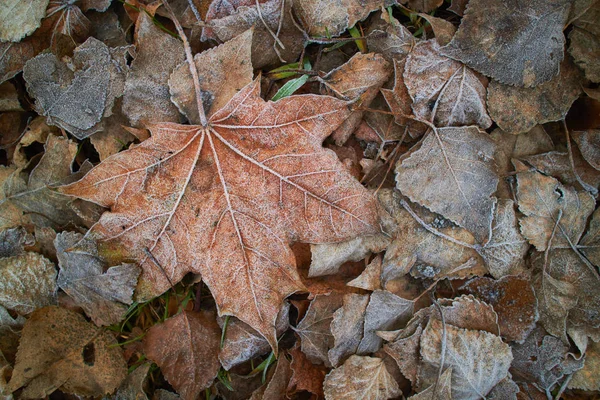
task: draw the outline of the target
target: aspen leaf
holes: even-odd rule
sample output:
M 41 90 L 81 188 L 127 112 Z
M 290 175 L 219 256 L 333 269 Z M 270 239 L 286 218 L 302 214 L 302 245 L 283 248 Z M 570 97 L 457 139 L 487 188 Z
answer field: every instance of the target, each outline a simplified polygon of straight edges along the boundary
M 49 0 L 7 0 L 0 2 L 0 41 L 10 41 L 17 42 L 26 36 L 31 34 L 40 26 L 42 18 L 44 17 Z

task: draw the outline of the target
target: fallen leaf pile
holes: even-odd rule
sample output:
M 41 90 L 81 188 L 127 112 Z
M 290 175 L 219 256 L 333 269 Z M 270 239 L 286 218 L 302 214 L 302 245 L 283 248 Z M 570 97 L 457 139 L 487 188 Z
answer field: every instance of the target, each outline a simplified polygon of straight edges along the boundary
M 600 1 L 588 0 L 360 0 L 5 0 L 0 2 L 0 399 L 70 398 L 137 399 L 377 399 L 454 400 L 597 399 L 600 392 L 600 99 Z

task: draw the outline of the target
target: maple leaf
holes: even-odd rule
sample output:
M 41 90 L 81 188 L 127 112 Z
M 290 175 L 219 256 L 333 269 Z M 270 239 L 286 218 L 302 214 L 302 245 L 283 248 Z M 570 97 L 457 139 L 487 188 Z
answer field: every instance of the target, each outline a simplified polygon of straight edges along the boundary
M 323 149 L 320 142 L 351 113 L 347 102 L 324 96 L 292 96 L 274 103 L 261 100 L 258 79 L 235 95 L 223 108 L 212 115 L 205 126 L 188 126 L 169 123 L 154 125 L 152 137 L 138 146 L 108 158 L 77 183 L 61 188 L 64 192 L 111 208 L 90 231 L 108 248 L 126 258 L 137 259 L 143 271 L 138 289 L 138 298 L 148 298 L 162 293 L 189 271 L 200 273 L 214 295 L 221 315 L 234 315 L 264 335 L 276 349 L 275 320 L 285 296 L 303 289 L 295 267 L 295 258 L 288 244 L 293 241 L 320 243 L 342 241 L 364 233 L 378 232 L 376 200 L 346 171 L 333 152 Z

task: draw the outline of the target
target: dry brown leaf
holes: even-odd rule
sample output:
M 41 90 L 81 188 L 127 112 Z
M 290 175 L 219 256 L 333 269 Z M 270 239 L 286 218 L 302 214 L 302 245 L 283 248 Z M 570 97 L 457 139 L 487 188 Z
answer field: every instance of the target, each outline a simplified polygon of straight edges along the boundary
M 570 249 L 553 249 L 547 254 L 548 260 L 541 254 L 536 255 L 532 261 L 535 270 L 532 283 L 536 293 L 540 315 L 540 322 L 549 333 L 560 338 L 567 344 L 566 329 L 573 327 L 585 327 L 592 329 L 600 327 L 600 278 L 596 270 L 579 255 Z
M 341 366 L 331 371 L 325 378 L 324 387 L 325 399 L 329 400 L 348 399 L 347 400 L 360 398 L 374 400 L 384 400 L 397 397 L 402 394 L 397 383 L 387 370 L 382 359 L 371 357 L 364 357 L 353 355 Z
M 407 58 L 403 76 L 410 95 L 413 100 L 412 109 L 418 118 L 429 121 L 438 127 L 453 126 L 477 125 L 486 130 L 493 123 L 486 111 L 486 90 L 481 78 L 477 74 L 461 63 L 445 56 L 440 53 L 441 48 L 436 40 L 428 40 L 416 44 Z
M 574 60 L 575 64 L 584 71 L 586 78 L 594 82 L 600 82 L 600 68 L 597 61 L 600 48 L 600 29 L 597 24 L 600 18 L 600 3 L 596 2 L 593 6 L 584 12 L 578 19 L 573 22 L 573 28 L 569 35 L 570 44 L 568 50 Z
M 517 400 L 517 395 L 520 391 L 518 385 L 511 379 L 510 374 L 506 378 L 499 382 L 488 394 L 486 398 L 490 400 Z
M 563 119 L 573 103 L 581 93 L 582 76 L 580 72 L 568 58 L 560 66 L 560 74 L 544 84 L 531 88 L 514 87 L 494 81 L 488 86 L 487 103 L 490 115 L 500 128 L 507 132 L 514 134 L 526 132 L 532 129 L 535 125 Z
M 191 311 L 184 311 L 174 317 L 169 318 L 163 323 L 155 325 L 150 329 L 144 339 L 144 350 L 148 358 L 157 363 L 165 377 L 184 400 L 194 400 L 206 388 L 210 386 L 217 375 L 220 365 L 218 358 L 220 335 L 220 331 L 213 315 L 208 313 L 204 314 Z
M 229 0 L 225 1 L 219 0 L 214 0 L 211 4 L 205 20 L 205 26 L 202 32 L 202 40 L 211 39 L 226 42 L 254 27 L 252 46 L 252 66 L 257 69 L 278 62 L 290 63 L 296 60 L 302 51 L 304 37 L 302 33 L 297 27 L 291 13 L 292 1 L 288 0 Z
M 115 393 L 108 399 L 115 400 L 129 399 L 134 400 L 149 400 L 144 390 L 144 386 L 147 379 L 148 372 L 152 364 L 153 363 L 147 362 L 138 367 L 130 373 L 127 376 Z
M 98 153 L 100 160 L 102 161 L 112 155 L 117 153 L 123 149 L 127 148 L 129 144 L 137 138 L 124 127 L 129 123 L 127 119 L 121 112 L 122 99 L 117 99 L 114 109 L 115 113 L 109 117 L 103 120 L 104 130 L 100 132 L 97 132 L 90 137 L 90 142 Z
M 483 245 L 489 240 L 496 198 L 492 196 L 496 189 L 498 181 L 493 155 L 495 150 L 495 144 L 489 136 L 475 127 L 448 127 L 430 130 L 418 148 L 414 148 L 399 161 L 395 169 L 397 188 L 412 201 L 420 204 L 454 222 L 471 232 L 477 241 Z
M 392 71 L 392 67 L 381 55 L 374 53 L 363 54 L 358 52 L 349 61 L 325 75 L 321 80 L 322 86 L 321 92 L 347 100 L 357 100 L 357 106 L 368 108 L 371 103 L 378 93 L 380 88 L 388 79 Z M 342 146 L 356 129 L 362 120 L 364 111 L 356 110 L 331 134 L 337 146 Z
M 0 232 L 0 258 L 18 256 L 24 252 L 24 246 L 32 246 L 35 242 L 34 237 L 28 233 L 23 227 L 16 227 L 18 228 L 7 229 Z
M 43 398 L 58 389 L 63 392 L 88 397 L 99 397 L 113 392 L 125 378 L 127 373 L 127 365 L 121 351 L 112 335 L 99 329 L 85 320 L 83 316 L 69 310 L 53 306 L 49 306 L 38 310 L 31 315 L 24 326 L 17 356 L 17 360 L 9 386 L 12 391 L 22 388 L 21 399 Z
M 589 224 L 589 227 L 586 234 L 582 239 L 578 247 L 595 266 L 600 267 L 600 208 L 595 211 Z
M 452 400 L 452 396 L 451 391 L 452 387 L 451 382 L 452 372 L 452 368 L 448 368 L 443 372 L 438 381 L 424 390 L 408 398 L 408 400 Z
M 403 376 L 410 380 L 414 386 L 417 382 L 418 372 L 420 361 L 420 341 L 423 330 L 423 326 L 418 326 L 408 334 L 403 334 L 396 338 L 392 342 L 385 344 L 383 350 L 395 360 L 399 367 Z
M 498 279 L 507 275 L 515 275 L 525 273 L 525 265 L 524 258 L 529 248 L 528 244 L 524 237 L 520 233 L 513 201 L 512 200 L 500 199 L 496 207 L 494 219 L 492 226 L 492 235 L 490 241 L 477 250 L 480 255 L 484 259 L 488 270 L 491 275 Z
M 56 303 L 57 290 L 56 281 L 56 271 L 53 263 L 40 254 L 31 252 L 26 252 L 22 254 L 0 259 L 0 305 L 23 315 L 28 314 L 39 308 Z
M 271 378 L 268 383 L 255 391 L 249 399 L 250 400 L 278 400 L 286 398 L 286 392 L 292 375 L 292 371 L 290 367 L 290 362 L 285 356 L 281 356 L 278 360 Z
M 224 369 L 228 370 L 237 365 L 269 352 L 270 350 L 270 344 L 260 333 L 253 329 L 245 323 L 234 317 L 230 317 L 228 321 L 222 346 L 219 353 L 219 359 Z M 289 303 L 285 302 L 276 320 L 276 331 L 277 337 L 281 337 L 289 327 Z
M 593 168 L 600 171 L 600 130 L 596 129 L 592 129 L 592 130 L 573 132 L 572 135 L 575 142 L 576 142 L 583 157 Z
M 369 296 L 360 294 L 349 293 L 344 295 L 343 301 L 343 305 L 333 313 L 333 318 L 330 324 L 330 329 L 334 339 L 332 348 L 328 352 L 328 357 L 332 366 L 337 367 L 349 356 L 356 353 L 364 332 L 364 322 L 366 311 L 369 301 Z
M 291 96 L 274 103 L 263 101 L 259 96 L 259 81 L 256 80 L 234 96 L 226 106 L 211 117 L 207 128 L 170 124 L 155 125 L 152 137 L 135 147 L 107 159 L 76 184 L 65 187 L 61 191 L 113 208 L 93 227 L 92 234 L 115 254 L 138 260 L 144 272 L 140 278 L 138 298 L 148 298 L 163 292 L 190 271 L 201 273 L 216 300 L 221 315 L 233 315 L 247 323 L 267 338 L 273 348 L 277 348 L 274 323 L 284 298 L 303 288 L 295 268 L 295 259 L 288 243 L 295 241 L 314 243 L 344 241 L 361 234 L 374 234 L 378 229 L 376 200 L 347 173 L 333 152 L 322 149 L 321 142 L 349 113 L 346 102 L 323 96 Z
M 431 15 L 423 13 L 420 13 L 419 16 L 425 19 L 430 24 L 435 36 L 436 40 L 440 46 L 445 46 L 451 41 L 453 37 L 456 32 L 456 28 L 451 22 L 441 18 L 435 17 Z
M 565 38 L 562 32 L 570 10 L 570 2 L 566 0 L 519 0 L 515 5 L 501 0 L 470 0 L 460 26 L 451 43 L 443 49 L 444 54 L 461 61 L 477 71 L 489 76 L 502 83 L 515 86 L 533 87 L 548 81 L 558 74 L 560 64 L 563 59 Z
M 133 302 L 132 297 L 140 271 L 139 267 L 135 264 L 125 264 L 111 267 L 104 271 L 105 263 L 98 255 L 96 243 L 79 233 L 63 232 L 58 234 L 54 242 L 60 269 L 57 284 L 64 291 L 81 307 L 97 326 L 101 326 L 117 324 L 124 318 L 128 310 L 128 306 Z
M 473 236 L 467 231 L 436 215 L 416 206 L 412 208 L 415 215 L 424 222 L 433 225 L 440 232 L 456 241 L 466 243 L 467 247 L 447 240 L 428 231 L 404 208 L 400 204 L 400 198 L 397 193 L 381 192 L 379 196 L 383 206 L 395 219 L 399 226 L 393 236 L 393 241 L 387 249 L 383 260 L 382 283 L 384 287 L 393 279 L 398 278 L 410 273 L 414 276 L 432 279 L 440 279 L 445 277 L 460 278 L 482 275 L 486 272 L 483 260 L 471 246 L 475 243 Z
M 534 329 L 539 316 L 537 306 L 537 301 L 532 287 L 527 279 L 509 275 L 497 280 L 495 280 L 485 277 L 475 278 L 460 288 L 465 292 L 474 295 L 478 298 L 490 304 L 498 315 L 498 322 L 501 336 L 507 340 L 522 343 L 529 334 Z
M 452 398 L 456 400 L 478 399 L 487 395 L 495 385 L 506 377 L 513 358 L 510 347 L 502 341 L 499 337 L 487 332 L 463 329 L 447 324 L 445 328 L 447 337 L 443 369 L 452 368 Z M 443 331 L 442 323 L 437 319 L 431 319 L 421 337 L 421 355 L 424 362 L 436 368 L 436 373 L 432 376 L 420 375 L 420 386 L 434 384 L 441 361 L 442 339 Z
M 377 255 L 377 256 L 373 258 L 365 268 L 365 270 L 356 278 L 348 283 L 348 287 L 349 286 L 371 291 L 382 289 L 381 281 L 382 267 L 382 263 L 383 259 L 381 255 Z
M 30 95 L 36 99 L 36 110 L 47 118 L 48 123 L 62 127 L 79 139 L 83 139 L 97 131 L 102 129 L 101 121 L 103 117 L 111 115 L 115 99 L 121 96 L 125 81 L 125 72 L 127 68 L 125 55 L 128 47 L 110 48 L 94 38 L 90 38 L 82 45 L 76 48 L 72 59 L 65 63 L 52 54 L 42 54 L 28 61 L 25 66 L 23 75 Z
M 0 228 L 3 229 L 19 226 L 24 224 L 27 220 L 23 214 L 23 210 L 11 202 L 9 197 L 7 199 L 7 188 L 9 191 L 13 175 L 18 172 L 16 167 L 8 167 L 1 165 L 0 166 Z
M 309 361 L 297 344 L 288 352 L 292 358 L 290 366 L 292 370 L 292 375 L 288 387 L 288 392 L 295 393 L 302 391 L 307 391 L 314 394 L 319 398 L 323 398 L 323 383 L 327 370 L 324 366 L 316 365 Z
M 91 26 L 91 22 L 83 13 L 79 6 L 70 0 L 50 0 L 46 13 L 47 18 L 52 20 L 51 48 L 54 54 L 70 54 L 77 45 L 82 43 L 90 36 Z
M 443 311 L 445 322 L 459 328 L 484 331 L 496 335 L 500 335 L 500 330 L 498 322 L 498 316 L 492 306 L 470 295 L 465 295 L 452 299 L 440 299 L 439 303 Z M 436 318 L 440 320 L 439 311 L 434 306 L 430 306 L 431 318 Z
M 556 233 L 550 245 L 554 248 L 564 248 L 578 243 L 586 227 L 586 223 L 588 218 L 594 210 L 595 202 L 593 198 L 589 193 L 576 191 L 572 188 L 564 186 L 554 178 L 535 172 L 519 172 L 517 176 L 517 193 L 519 210 L 525 215 L 519 219 L 522 233 L 538 251 L 545 251 L 556 224 L 557 226 Z
M 583 366 L 583 359 L 576 360 L 568 353 L 569 347 L 560 341 L 560 339 L 546 334 L 544 330 L 538 326 L 529 336 L 523 344 L 516 344 L 512 346 L 514 358 L 510 371 L 513 376 L 519 381 L 524 381 L 532 384 L 542 391 L 550 391 L 559 380 L 565 375 L 571 374 Z
M 397 61 L 403 61 L 406 56 L 411 50 L 415 44 L 416 39 L 409 30 L 386 12 L 382 12 L 380 18 L 375 20 L 370 26 L 365 40 L 370 51 L 381 54 L 388 62 Z
M 568 385 L 568 388 L 595 391 L 600 390 L 600 343 L 592 342 L 585 353 L 585 360 L 583 368 L 575 372 L 571 380 Z
M 199 76 L 204 108 L 208 116 L 222 108 L 236 93 L 252 81 L 253 75 L 253 69 L 250 61 L 253 30 L 251 29 L 221 45 L 195 55 L 194 59 Z M 200 124 L 197 104 L 194 91 L 189 89 L 193 87 L 193 83 L 188 64 L 184 62 L 175 69 L 169 79 L 169 85 L 171 96 L 171 100 L 192 124 Z
M 5 0 L 0 3 L 0 41 L 4 42 L 7 41 L 18 42 L 24 37 L 31 34 L 41 25 L 41 21 L 45 14 L 46 9 L 49 0 Z
M 19 100 L 19 95 L 17 91 L 15 86 L 10 82 L 5 82 L 0 85 L 0 112 L 15 111 L 23 111 L 22 107 Z M 7 145 L 4 137 L 0 142 L 0 146 Z
M 126 39 L 126 36 L 118 16 L 114 10 L 108 10 L 104 12 L 90 12 L 86 13 L 87 17 L 91 23 L 91 28 L 92 36 L 101 41 L 110 47 L 116 47 L 129 45 Z
M 298 17 L 309 35 L 314 36 L 329 37 L 338 36 L 348 28 L 353 27 L 357 22 L 366 18 L 370 12 L 374 11 L 382 7 L 386 1 L 382 0 L 341 0 L 333 2 L 326 0 L 294 0 L 293 8 Z
M 153 123 L 168 122 L 180 122 L 181 118 L 176 106 L 171 103 L 168 85 L 168 79 L 174 68 L 184 61 L 184 53 L 182 43 L 161 30 L 153 23 L 152 18 L 142 12 L 137 21 L 135 35 L 136 55 L 132 63 L 126 79 L 123 97 L 123 112 L 129 119 L 132 125 L 136 127 L 146 126 Z
M 342 296 L 335 292 L 328 295 L 317 295 L 312 301 L 304 317 L 293 330 L 301 337 L 301 348 L 303 352 L 312 363 L 319 364 L 323 363 L 327 367 L 331 367 L 328 355 L 328 351 L 333 347 L 334 339 L 330 326 L 333 320 L 335 311 L 342 306 Z

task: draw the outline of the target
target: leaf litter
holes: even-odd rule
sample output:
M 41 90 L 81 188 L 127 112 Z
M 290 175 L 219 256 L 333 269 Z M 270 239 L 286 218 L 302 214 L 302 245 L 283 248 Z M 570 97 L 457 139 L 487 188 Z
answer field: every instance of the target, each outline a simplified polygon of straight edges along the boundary
M 600 182 L 598 96 L 598 2 L 555 0 L 509 3 L 498 1 L 387 1 L 258 0 L 208 1 L 8 0 L 0 8 L 0 396 L 9 399 L 69 395 L 100 398 L 271 399 L 450 399 L 593 398 L 599 388 L 600 298 L 600 210 L 596 204 Z

